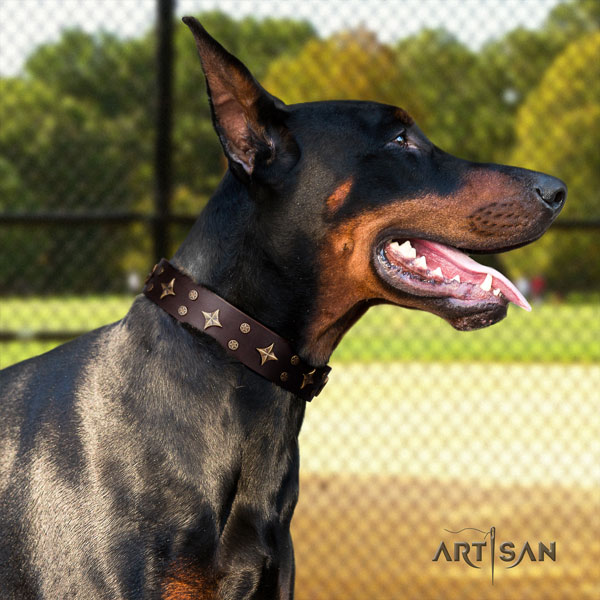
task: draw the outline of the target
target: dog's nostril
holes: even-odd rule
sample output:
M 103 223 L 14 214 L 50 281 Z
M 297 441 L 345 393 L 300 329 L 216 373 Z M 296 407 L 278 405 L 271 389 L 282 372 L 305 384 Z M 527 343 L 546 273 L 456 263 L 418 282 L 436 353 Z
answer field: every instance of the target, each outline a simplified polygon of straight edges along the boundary
M 536 187 L 536 191 L 545 204 L 551 208 L 555 210 L 561 208 L 564 203 L 566 197 L 566 193 L 564 189 L 544 190 Z
M 544 175 L 540 175 L 535 190 L 540 199 L 550 208 L 555 211 L 557 211 L 561 209 L 566 199 L 566 186 L 558 179 Z
M 566 198 L 566 194 L 564 190 L 561 190 L 557 191 L 553 200 L 553 204 L 556 206 L 561 206 L 563 205 Z

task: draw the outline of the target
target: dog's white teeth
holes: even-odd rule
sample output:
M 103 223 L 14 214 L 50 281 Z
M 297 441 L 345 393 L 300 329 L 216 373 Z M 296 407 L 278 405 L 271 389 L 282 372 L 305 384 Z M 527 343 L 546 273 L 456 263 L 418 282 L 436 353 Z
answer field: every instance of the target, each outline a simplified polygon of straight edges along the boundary
M 458 274 L 454 276 L 451 280 L 451 281 L 455 281 L 459 283 L 461 283 L 461 280 L 459 275 Z
M 399 245 L 395 243 L 398 247 L 397 249 L 400 255 L 408 259 L 412 259 L 416 258 L 416 249 L 411 245 L 410 241 L 406 240 L 403 244 Z
M 437 267 L 436 269 L 432 271 L 432 276 L 435 277 L 442 279 L 444 278 L 444 276 L 442 272 L 440 267 Z
M 488 273 L 485 278 L 483 282 L 480 285 L 481 289 L 485 291 L 490 291 L 492 286 L 492 276 Z
M 496 288 L 493 290 L 493 294 L 496 296 L 499 296 L 501 292 L 500 289 Z
M 425 256 L 420 256 L 414 261 L 414 265 L 418 268 L 426 270 L 427 269 L 427 265 Z

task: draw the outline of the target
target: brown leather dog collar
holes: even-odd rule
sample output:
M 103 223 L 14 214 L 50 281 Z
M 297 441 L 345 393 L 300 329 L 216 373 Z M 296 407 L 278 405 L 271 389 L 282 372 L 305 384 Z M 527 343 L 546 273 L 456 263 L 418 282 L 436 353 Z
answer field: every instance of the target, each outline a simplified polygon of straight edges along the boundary
M 165 259 L 161 259 L 147 278 L 143 294 L 179 321 L 187 324 L 217 340 L 228 354 L 270 381 L 308 401 L 319 394 L 327 382 L 331 367 L 313 367 L 301 359 L 286 340 L 230 304 L 219 296 L 202 286 L 195 284 L 192 279 L 177 269 Z

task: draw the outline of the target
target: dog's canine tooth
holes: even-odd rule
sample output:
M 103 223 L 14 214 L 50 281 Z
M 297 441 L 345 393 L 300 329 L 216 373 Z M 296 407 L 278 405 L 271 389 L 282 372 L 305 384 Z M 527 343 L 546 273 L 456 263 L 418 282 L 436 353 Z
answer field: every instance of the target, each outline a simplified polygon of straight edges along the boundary
M 412 259 L 416 258 L 416 249 L 411 245 L 410 241 L 406 240 L 402 245 L 398 245 L 398 250 L 401 255 L 405 258 Z
M 459 283 L 461 283 L 461 280 L 459 275 L 458 274 L 454 276 L 451 280 L 451 281 L 455 281 Z
M 437 267 L 436 269 L 432 271 L 432 276 L 440 278 L 444 278 L 443 272 L 442 272 L 440 267 Z
M 427 264 L 425 256 L 418 256 L 420 257 L 416 258 L 413 264 L 418 268 L 423 269 L 427 269 Z
M 496 296 L 499 296 L 501 292 L 500 289 L 496 288 L 493 290 L 493 294 Z
M 491 289 L 493 280 L 491 275 L 488 273 L 485 278 L 483 282 L 480 285 L 481 289 L 485 291 L 490 291 Z

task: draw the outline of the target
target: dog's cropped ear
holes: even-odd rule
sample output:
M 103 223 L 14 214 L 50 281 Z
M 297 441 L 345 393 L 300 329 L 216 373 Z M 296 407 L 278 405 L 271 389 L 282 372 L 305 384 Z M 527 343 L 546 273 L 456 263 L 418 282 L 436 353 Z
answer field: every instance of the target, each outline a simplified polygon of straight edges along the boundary
M 232 170 L 243 179 L 247 179 L 260 167 L 272 164 L 276 158 L 288 159 L 282 161 L 289 164 L 291 155 L 295 153 L 295 145 L 284 123 L 285 117 L 285 106 L 283 102 L 268 93 L 255 79 L 245 65 L 221 46 L 215 39 L 211 37 L 199 22 L 194 17 L 184 17 L 183 21 L 193 33 L 203 69 L 205 74 L 214 127 L 218 134 Z

